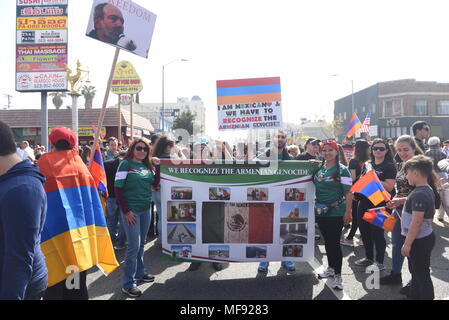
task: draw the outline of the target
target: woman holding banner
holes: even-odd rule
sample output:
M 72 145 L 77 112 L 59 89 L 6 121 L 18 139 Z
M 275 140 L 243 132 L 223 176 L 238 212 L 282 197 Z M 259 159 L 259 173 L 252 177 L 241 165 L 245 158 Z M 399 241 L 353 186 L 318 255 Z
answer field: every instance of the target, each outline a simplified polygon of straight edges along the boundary
M 365 257 L 355 262 L 356 266 L 362 266 L 367 267 L 374 264 L 380 271 L 385 270 L 383 263 L 386 249 L 386 242 L 384 233 L 384 229 L 369 223 L 363 219 L 365 212 L 376 207 L 385 207 L 387 203 L 383 202 L 376 206 L 364 195 L 358 193 L 359 201 L 357 212 L 358 223 L 365 249 Z M 394 164 L 393 156 L 387 142 L 381 139 L 375 139 L 371 147 L 371 161 L 366 168 L 364 173 L 366 173 L 369 165 L 374 170 L 382 185 L 387 192 L 391 193 L 394 188 L 397 171 Z M 374 260 L 374 246 L 376 250 L 376 256 Z
M 325 242 L 325 247 L 329 266 L 325 272 L 318 275 L 319 279 L 333 277 L 334 281 L 332 285 L 333 289 L 343 290 L 341 273 L 343 257 L 340 242 L 343 226 L 352 220 L 351 208 L 353 195 L 349 192 L 352 185 L 352 179 L 349 171 L 346 166 L 342 165 L 339 158 L 339 146 L 334 140 L 328 140 L 321 143 L 321 151 L 324 159 L 322 165 L 313 176 L 313 180 L 316 187 L 316 204 L 315 208 L 316 220 Z
M 133 142 L 129 148 L 123 160 L 120 164 L 117 171 L 115 183 L 115 192 L 121 211 L 121 221 L 125 231 L 128 244 L 126 252 L 122 291 L 130 297 L 139 297 L 142 293 L 136 286 L 136 281 L 150 282 L 154 282 L 154 276 L 149 274 L 144 265 L 143 257 L 145 240 L 150 226 L 151 216 L 150 212 L 152 197 L 152 185 L 159 183 L 155 180 L 154 169 L 150 156 L 150 142 L 144 137 Z

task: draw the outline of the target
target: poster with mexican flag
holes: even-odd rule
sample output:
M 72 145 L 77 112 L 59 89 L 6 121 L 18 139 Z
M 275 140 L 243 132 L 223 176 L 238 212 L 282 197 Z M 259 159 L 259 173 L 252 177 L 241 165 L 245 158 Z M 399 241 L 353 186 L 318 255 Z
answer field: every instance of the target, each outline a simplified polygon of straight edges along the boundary
M 248 164 L 202 164 L 197 161 L 179 161 L 175 163 L 169 160 L 161 160 L 162 244 L 163 253 L 173 259 L 187 261 L 222 262 L 298 261 L 308 261 L 313 259 L 315 227 L 314 210 L 315 188 L 312 182 L 312 174 L 319 164 L 299 161 L 269 162 L 260 162 Z

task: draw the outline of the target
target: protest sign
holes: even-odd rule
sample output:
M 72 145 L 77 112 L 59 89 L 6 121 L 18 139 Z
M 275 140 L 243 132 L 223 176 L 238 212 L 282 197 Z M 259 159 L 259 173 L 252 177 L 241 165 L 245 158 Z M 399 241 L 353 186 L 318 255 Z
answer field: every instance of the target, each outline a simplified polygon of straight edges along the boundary
M 130 62 L 126 61 L 122 61 L 117 64 L 114 72 L 114 76 L 112 82 L 111 91 L 116 94 L 136 94 L 142 91 L 143 87 L 141 80 L 133 66 Z
M 222 262 L 291 261 L 308 261 L 314 257 L 314 243 L 315 226 L 314 210 L 315 188 L 310 177 L 319 164 L 314 163 L 294 161 L 276 162 L 278 166 L 268 166 L 268 164 L 196 164 L 189 162 L 178 164 L 173 163 L 169 160 L 161 160 L 162 231 L 162 241 L 163 253 L 173 258 L 194 261 Z
M 143 57 L 147 58 L 151 43 L 157 16 L 153 13 L 131 1 L 123 0 L 94 0 L 86 33 L 87 36 L 112 45 Z
M 282 127 L 282 115 L 281 92 L 280 77 L 276 78 L 264 78 L 233 80 L 217 81 L 218 126 L 220 131 L 241 129 L 245 130 L 256 129 L 277 129 Z
M 16 16 L 16 90 L 21 92 L 34 91 L 65 91 L 67 87 L 66 73 L 64 65 L 68 60 L 68 44 L 67 30 L 68 26 L 68 0 L 17 0 Z

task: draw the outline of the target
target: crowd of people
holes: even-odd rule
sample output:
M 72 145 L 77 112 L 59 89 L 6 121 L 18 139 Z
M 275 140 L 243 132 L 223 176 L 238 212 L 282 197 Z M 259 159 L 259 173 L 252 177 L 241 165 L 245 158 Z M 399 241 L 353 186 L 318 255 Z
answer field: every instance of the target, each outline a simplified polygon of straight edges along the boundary
M 356 266 L 374 266 L 380 271 L 385 269 L 386 242 L 384 230 L 363 220 L 364 212 L 376 207 L 385 207 L 397 220 L 392 235 L 392 271 L 381 279 L 381 285 L 402 284 L 403 260 L 407 258 L 412 281 L 401 288 L 402 293 L 413 299 L 434 299 L 434 290 L 430 275 L 430 256 L 435 243 L 432 222 L 435 211 L 439 208 L 438 219 L 444 222 L 444 213 L 449 214 L 449 141 L 441 142 L 438 137 L 430 137 L 431 127 L 423 121 L 413 124 L 413 136 L 402 136 L 396 139 L 357 140 L 354 145 L 348 138 L 342 143 L 345 148 L 353 147 L 353 155 L 348 158 L 342 146 L 334 140 L 321 141 L 313 137 L 306 140 L 303 148 L 297 145 L 288 146 L 286 133 L 280 129 L 266 148 L 251 150 L 252 146 L 230 146 L 227 142 L 217 141 L 213 144 L 204 139 L 182 148 L 179 142 L 160 135 L 135 140 L 125 149 L 115 137 L 110 137 L 101 149 L 107 181 L 106 225 L 115 250 L 126 250 L 121 289 L 129 297 L 139 297 L 142 293 L 138 288 L 138 282 L 153 282 L 156 278 L 150 274 L 144 263 L 144 246 L 149 234 L 162 238 L 161 206 L 160 159 L 241 160 L 262 160 L 266 159 L 285 160 L 320 161 L 321 165 L 313 175 L 316 192 L 315 211 L 317 228 L 323 238 L 329 267 L 317 277 L 321 279 L 333 278 L 332 289 L 343 290 L 342 268 L 343 258 L 341 246 L 364 245 L 365 257 L 355 262 Z M 83 286 L 73 295 L 46 287 L 48 276 L 40 243 L 47 212 L 47 205 L 44 188 L 46 176 L 39 169 L 39 161 L 46 151 L 42 146 L 31 148 L 28 142 L 24 141 L 16 145 L 12 131 L 5 123 L 0 122 L 0 240 L 0 299 L 88 299 L 85 271 L 82 278 Z M 352 185 L 371 170 L 375 172 L 385 190 L 391 194 L 391 200 L 375 206 L 364 195 L 350 192 Z M 81 161 L 89 168 L 93 150 L 91 146 L 78 147 L 73 132 L 66 128 L 55 128 L 50 137 L 51 153 L 77 149 Z M 281 266 L 291 272 L 295 271 L 295 263 L 283 260 Z M 269 262 L 261 262 L 258 268 L 258 272 L 268 272 Z M 189 271 L 196 271 L 202 263 L 190 264 Z M 223 263 L 212 263 L 217 272 L 223 269 Z M 359 230 L 362 239 L 356 243 L 353 238 Z M 75 174 L 88 175 L 82 169 Z M 34 201 L 21 201 L 24 197 Z M 344 237 L 345 229 L 350 232 Z

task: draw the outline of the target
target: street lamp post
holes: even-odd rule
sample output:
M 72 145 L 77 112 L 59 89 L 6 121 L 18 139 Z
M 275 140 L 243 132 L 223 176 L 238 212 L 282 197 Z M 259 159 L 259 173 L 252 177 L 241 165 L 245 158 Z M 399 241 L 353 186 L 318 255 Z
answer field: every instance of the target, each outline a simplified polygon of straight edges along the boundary
M 172 63 L 179 61 L 185 62 L 189 60 L 186 59 L 176 59 L 164 65 L 162 65 L 162 98 L 161 117 L 161 129 L 163 134 L 165 130 L 164 116 L 165 117 L 164 111 L 165 105 L 165 67 Z

